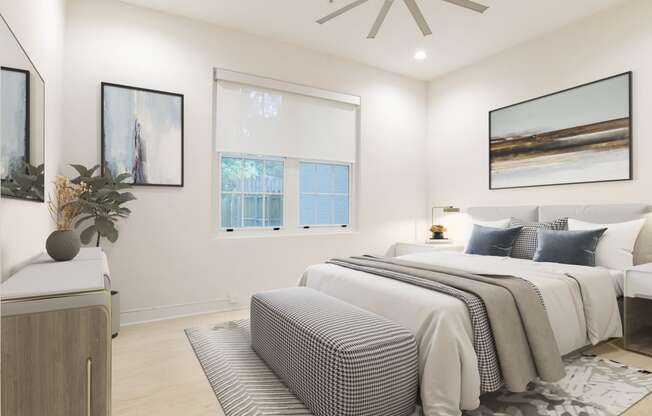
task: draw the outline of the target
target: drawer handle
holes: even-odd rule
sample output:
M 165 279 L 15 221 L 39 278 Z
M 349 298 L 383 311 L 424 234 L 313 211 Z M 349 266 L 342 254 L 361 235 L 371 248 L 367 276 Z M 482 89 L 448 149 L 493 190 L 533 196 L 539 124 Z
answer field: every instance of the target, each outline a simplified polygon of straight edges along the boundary
M 86 382 L 87 392 L 86 397 L 86 410 L 87 416 L 91 416 L 92 407 L 91 406 L 92 379 L 92 360 L 90 357 L 87 359 L 86 372 L 87 379 Z

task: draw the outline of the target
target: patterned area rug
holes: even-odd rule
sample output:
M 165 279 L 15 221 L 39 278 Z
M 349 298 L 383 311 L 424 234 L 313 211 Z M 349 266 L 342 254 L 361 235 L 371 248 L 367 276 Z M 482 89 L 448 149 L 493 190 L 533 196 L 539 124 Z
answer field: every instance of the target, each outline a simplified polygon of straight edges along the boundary
M 294 415 L 312 415 L 304 405 L 266 365 L 251 348 L 248 319 L 219 324 L 211 328 L 185 329 L 186 334 L 218 399 L 226 416 Z
M 524 393 L 513 393 L 502 391 L 482 396 L 480 409 L 465 412 L 465 416 L 615 416 L 619 415 L 652 392 L 652 374 L 648 371 L 631 368 L 615 362 L 588 355 L 575 355 L 564 359 L 568 376 L 557 383 L 532 383 L 529 390 Z M 249 321 L 244 320 L 219 324 L 211 328 L 200 328 L 186 329 L 186 334 L 224 411 L 227 416 L 282 415 L 292 416 L 297 415 L 310 416 L 310 412 L 266 365 L 250 347 Z
M 564 359 L 567 376 L 558 383 L 533 382 L 526 393 L 511 393 L 504 390 L 494 393 L 483 395 L 479 409 L 464 413 L 469 416 L 583 416 L 618 416 L 652 392 L 652 375 L 647 371 L 625 366 L 619 363 L 590 355 L 574 355 Z

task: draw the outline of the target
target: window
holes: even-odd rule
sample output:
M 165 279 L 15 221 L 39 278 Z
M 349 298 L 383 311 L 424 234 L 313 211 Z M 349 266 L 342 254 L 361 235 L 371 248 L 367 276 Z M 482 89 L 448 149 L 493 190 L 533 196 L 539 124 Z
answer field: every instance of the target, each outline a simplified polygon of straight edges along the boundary
M 234 237 L 343 232 L 356 228 L 356 166 L 359 138 L 360 97 L 215 68 L 214 99 L 215 120 L 214 172 L 215 176 L 214 197 L 217 206 L 213 218 L 220 237 Z
M 262 158 L 230 156 L 223 155 L 220 163 L 221 177 L 221 228 L 226 229 L 249 228 L 259 227 L 276 228 L 283 226 L 284 184 L 284 160 L 276 158 Z
M 299 178 L 300 182 L 300 226 L 330 225 L 349 225 L 349 165 L 311 162 L 300 162 Z

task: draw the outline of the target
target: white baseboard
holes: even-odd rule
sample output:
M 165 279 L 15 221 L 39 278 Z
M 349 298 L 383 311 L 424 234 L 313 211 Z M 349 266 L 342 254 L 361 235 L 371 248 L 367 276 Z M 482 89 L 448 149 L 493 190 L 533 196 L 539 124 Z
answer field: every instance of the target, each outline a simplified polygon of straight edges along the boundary
M 243 310 L 247 308 L 247 305 L 232 302 L 229 298 L 223 298 L 189 303 L 169 305 L 165 305 L 127 310 L 120 312 L 121 327 L 126 326 L 165 320 L 197 315 L 212 313 Z

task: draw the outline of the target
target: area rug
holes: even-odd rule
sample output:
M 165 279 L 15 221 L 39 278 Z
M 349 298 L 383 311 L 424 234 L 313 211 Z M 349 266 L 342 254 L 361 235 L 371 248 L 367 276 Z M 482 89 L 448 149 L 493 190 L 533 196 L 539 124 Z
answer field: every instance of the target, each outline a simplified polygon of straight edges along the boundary
M 621 414 L 652 392 L 652 375 L 647 371 L 626 366 L 619 363 L 594 356 L 577 354 L 564 359 L 567 376 L 557 383 L 532 382 L 527 392 L 521 393 L 510 393 L 505 390 L 485 395 L 481 398 L 481 408 L 465 413 L 469 416 L 536 416 L 540 415 L 569 416 L 615 416 Z
M 647 371 L 625 366 L 616 362 L 589 355 L 574 355 L 564 359 L 567 376 L 558 383 L 533 382 L 526 393 L 511 393 L 504 390 L 482 396 L 481 405 L 477 410 L 465 412 L 465 416 L 618 416 L 652 392 L 652 374 Z M 293 415 L 313 415 L 303 404 L 266 365 L 250 347 L 249 321 L 243 320 L 219 324 L 209 328 L 194 328 L 185 330 L 187 336 L 226 416 Z

